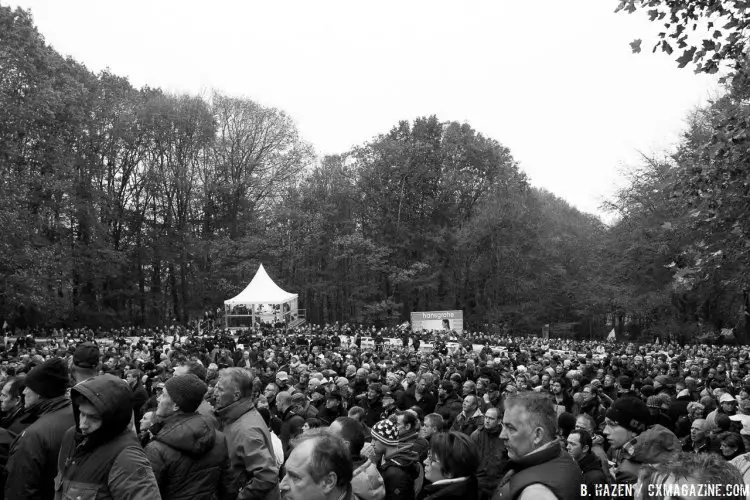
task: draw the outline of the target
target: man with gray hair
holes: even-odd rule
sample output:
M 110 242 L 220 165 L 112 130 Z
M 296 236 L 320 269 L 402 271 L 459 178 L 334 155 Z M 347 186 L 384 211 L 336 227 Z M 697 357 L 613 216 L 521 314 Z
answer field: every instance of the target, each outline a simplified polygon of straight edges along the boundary
M 351 485 L 353 474 L 352 460 L 346 444 L 340 437 L 316 430 L 299 437 L 285 465 L 286 474 L 280 484 L 280 489 L 285 500 L 356 500 Z
M 215 389 L 216 413 L 223 431 L 226 436 L 233 478 L 233 490 L 239 492 L 237 500 L 279 500 L 279 471 L 268 427 L 256 408 L 252 397 L 254 376 L 243 368 L 232 367 L 221 370 Z
M 503 426 L 500 436 L 508 452 L 510 472 L 503 476 L 492 499 L 509 498 L 520 500 L 572 500 L 580 497 L 581 485 L 583 481 L 582 474 L 577 464 L 563 448 L 557 437 L 557 415 L 551 398 L 547 393 L 526 392 L 506 398 Z

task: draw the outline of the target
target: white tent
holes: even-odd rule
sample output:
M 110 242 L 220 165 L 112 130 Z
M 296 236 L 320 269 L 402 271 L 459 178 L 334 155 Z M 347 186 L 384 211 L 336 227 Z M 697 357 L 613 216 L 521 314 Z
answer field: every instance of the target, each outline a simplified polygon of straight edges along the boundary
M 298 309 L 298 295 L 284 291 L 270 278 L 261 264 L 254 277 L 244 290 L 234 297 L 224 301 L 225 307 L 225 322 L 228 327 L 244 327 L 253 325 L 258 321 L 273 323 L 282 322 L 289 323 L 297 319 Z

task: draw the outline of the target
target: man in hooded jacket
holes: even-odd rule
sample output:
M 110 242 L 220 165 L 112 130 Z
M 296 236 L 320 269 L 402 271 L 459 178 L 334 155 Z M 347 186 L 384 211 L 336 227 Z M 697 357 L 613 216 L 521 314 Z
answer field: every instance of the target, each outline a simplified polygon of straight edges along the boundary
M 56 499 L 71 498 L 88 498 L 105 499 L 116 498 L 120 500 L 161 499 L 159 488 L 150 463 L 135 434 L 129 427 L 132 414 L 131 389 L 124 380 L 109 374 L 105 374 L 81 382 L 71 390 L 75 423 L 65 434 L 58 459 L 58 474 L 55 479 Z
M 29 425 L 14 441 L 11 445 L 6 471 L 5 498 L 10 500 L 37 499 L 52 499 L 54 495 L 54 478 L 57 473 L 57 458 L 65 432 L 74 424 L 71 402 L 66 393 L 68 381 L 68 371 L 64 362 L 58 358 L 53 358 L 32 369 L 26 377 L 24 393 L 26 402 L 23 419 Z
M 221 370 L 215 389 L 216 412 L 227 440 L 232 471 L 234 488 L 238 493 L 238 500 L 279 500 L 279 471 L 269 429 L 256 408 L 253 393 L 253 375 L 245 369 L 232 367 Z
M 173 377 L 167 381 L 158 401 L 156 414 L 161 420 L 152 431 L 155 435 L 145 449 L 164 500 L 190 499 L 195 500 L 234 500 L 238 494 L 230 488 L 232 483 L 226 439 L 223 433 L 217 431 L 209 419 L 198 413 L 198 409 L 208 388 L 196 375 L 187 374 Z

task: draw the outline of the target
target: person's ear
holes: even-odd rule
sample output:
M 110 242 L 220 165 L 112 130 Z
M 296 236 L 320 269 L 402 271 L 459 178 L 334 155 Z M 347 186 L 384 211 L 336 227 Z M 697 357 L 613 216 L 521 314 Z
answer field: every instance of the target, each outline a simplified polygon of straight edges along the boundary
M 543 438 L 544 440 L 545 430 L 541 427 L 536 427 L 532 432 L 532 441 L 536 447 L 537 446 L 542 442 Z

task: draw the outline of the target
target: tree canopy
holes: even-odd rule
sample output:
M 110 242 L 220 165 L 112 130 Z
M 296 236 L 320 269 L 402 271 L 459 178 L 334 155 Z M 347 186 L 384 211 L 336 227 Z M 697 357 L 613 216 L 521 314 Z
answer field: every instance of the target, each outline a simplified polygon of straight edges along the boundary
M 0 6 L 0 221 L 6 233 L 0 241 L 0 315 L 17 325 L 147 325 L 194 319 L 243 289 L 261 262 L 283 287 L 298 294 L 311 322 L 353 321 L 395 325 L 419 310 L 462 309 L 469 327 L 537 334 L 544 324 L 574 324 L 578 335 L 601 335 L 614 324 L 631 333 L 682 335 L 739 324 L 743 290 L 750 288 L 748 200 L 748 112 L 741 78 L 732 80 L 733 90 L 695 114 L 678 150 L 662 158 L 644 158 L 628 183 L 607 205 L 617 219 L 610 226 L 545 191 L 532 187 L 509 148 L 468 125 L 428 116 L 407 120 L 347 151 L 320 158 L 299 133 L 291 116 L 279 109 L 216 92 L 205 97 L 169 94 L 153 87 L 135 88 L 125 79 L 107 71 L 95 74 L 46 45 L 27 11 Z M 732 33 L 744 29 L 737 5 L 721 8 L 714 2 L 622 1 L 621 10 L 647 9 L 654 20 L 670 24 L 664 36 L 689 53 L 692 46 L 684 33 L 692 20 L 717 16 L 728 19 L 714 45 L 690 53 L 697 70 L 709 72 L 724 62 L 741 74 L 745 39 Z

